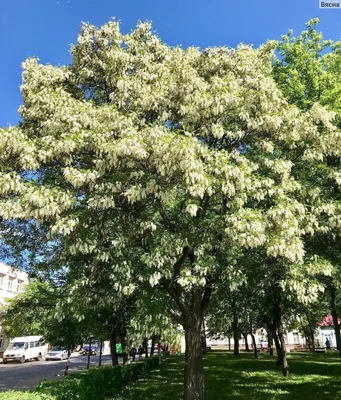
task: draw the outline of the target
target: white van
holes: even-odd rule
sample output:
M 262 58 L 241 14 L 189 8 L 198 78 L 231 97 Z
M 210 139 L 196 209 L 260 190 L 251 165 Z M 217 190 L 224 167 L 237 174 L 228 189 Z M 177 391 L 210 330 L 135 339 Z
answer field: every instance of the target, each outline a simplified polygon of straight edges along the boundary
M 42 336 L 28 336 L 22 337 L 13 338 L 10 342 L 8 346 L 3 355 L 3 364 L 12 361 L 19 361 L 23 363 L 27 360 L 32 359 L 41 360 L 45 353 L 45 344 Z

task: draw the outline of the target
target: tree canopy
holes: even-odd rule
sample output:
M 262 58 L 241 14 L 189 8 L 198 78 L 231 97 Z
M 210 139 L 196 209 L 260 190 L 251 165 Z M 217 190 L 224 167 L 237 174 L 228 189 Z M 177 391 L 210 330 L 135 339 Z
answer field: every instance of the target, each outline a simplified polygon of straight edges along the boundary
M 81 287 L 95 288 L 91 296 L 97 300 L 96 307 L 105 304 L 108 296 L 101 296 L 98 288 L 105 282 L 114 300 L 141 292 L 140 288 L 147 284 L 168 294 L 167 312 L 185 328 L 186 341 L 185 399 L 203 399 L 201 336 L 204 315 L 214 288 L 224 281 L 236 286 L 242 281 L 252 280 L 253 269 L 266 270 L 272 286 L 275 303 L 275 327 L 283 344 L 282 320 L 284 299 L 294 294 L 307 301 L 316 297 L 322 285 L 315 279 L 317 274 L 326 275 L 329 262 L 309 251 L 308 240 L 318 234 L 333 235 L 339 224 L 339 204 L 325 187 L 325 174 L 339 185 L 338 167 L 326 167 L 325 160 L 338 158 L 340 153 L 340 137 L 335 110 L 337 88 L 328 98 L 315 96 L 320 89 L 313 71 L 322 72 L 331 59 L 326 56 L 322 64 L 315 56 L 327 45 L 310 29 L 295 41 L 288 34 L 277 48 L 283 58 L 274 63 L 275 42 L 271 41 L 256 49 L 242 44 L 235 49 L 222 47 L 204 49 L 171 47 L 161 41 L 148 23 L 141 23 L 129 34 L 121 34 L 119 23 L 111 21 L 99 28 L 83 23 L 76 43 L 71 49 L 72 63 L 68 66 L 43 65 L 33 57 L 23 63 L 21 123 L 16 126 L 0 130 L 0 215 L 7 225 L 6 235 L 24 228 L 32 233 L 32 265 L 47 266 L 72 278 L 70 293 L 74 293 Z M 338 57 L 338 46 L 334 45 L 333 58 Z M 261 289 L 265 294 L 269 288 L 264 284 Z M 327 79 L 324 88 L 332 83 Z

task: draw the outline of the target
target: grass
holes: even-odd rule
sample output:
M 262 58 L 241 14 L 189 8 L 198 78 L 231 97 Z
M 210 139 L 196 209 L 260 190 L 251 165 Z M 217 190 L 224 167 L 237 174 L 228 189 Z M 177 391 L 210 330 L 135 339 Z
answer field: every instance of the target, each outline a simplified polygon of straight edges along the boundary
M 254 400 L 303 400 L 336 399 L 341 398 L 341 362 L 336 353 L 332 352 L 323 354 L 297 353 L 288 354 L 291 375 L 287 378 L 282 377 L 280 367 L 276 366 L 276 358 L 262 353 L 257 361 L 252 358 L 252 354 L 243 353 L 237 358 L 227 351 L 213 351 L 204 356 L 206 400 L 243 399 Z M 175 356 L 163 363 L 149 377 L 145 377 L 123 391 L 117 400 L 183 400 L 183 380 L 184 358 L 180 356 Z

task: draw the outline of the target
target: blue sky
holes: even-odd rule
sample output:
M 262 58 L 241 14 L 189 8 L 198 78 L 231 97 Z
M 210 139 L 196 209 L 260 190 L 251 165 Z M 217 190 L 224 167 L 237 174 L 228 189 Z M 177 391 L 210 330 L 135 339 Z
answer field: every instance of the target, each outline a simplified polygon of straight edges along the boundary
M 341 38 L 341 9 L 320 10 L 318 0 L 287 0 L 283 1 L 265 0 L 107 0 L 0 0 L 0 35 L 2 55 L 0 65 L 0 126 L 15 125 L 19 119 L 17 111 L 21 101 L 19 87 L 21 80 L 21 63 L 27 56 L 38 56 L 43 63 L 64 64 L 70 62 L 69 45 L 76 42 L 78 30 L 82 20 L 97 25 L 101 25 L 112 17 L 122 21 L 122 30 L 126 32 L 131 30 L 138 20 L 152 20 L 154 27 L 165 42 L 172 45 L 207 47 L 217 45 L 235 46 L 241 42 L 258 45 L 269 39 L 279 39 L 290 27 L 298 34 L 304 27 L 304 23 L 314 17 L 320 17 L 320 27 L 326 38 L 337 40 Z

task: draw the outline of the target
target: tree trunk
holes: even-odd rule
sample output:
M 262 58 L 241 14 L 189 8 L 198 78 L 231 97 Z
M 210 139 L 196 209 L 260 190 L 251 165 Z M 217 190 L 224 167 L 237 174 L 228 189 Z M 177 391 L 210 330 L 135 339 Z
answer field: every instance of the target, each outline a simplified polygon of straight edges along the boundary
M 119 364 L 118 362 L 118 358 L 116 348 L 116 333 L 114 330 L 110 332 L 110 350 L 112 362 L 112 365 L 115 366 Z
M 238 324 L 238 320 L 237 315 L 234 311 L 233 318 L 233 327 L 234 345 L 234 355 L 237 356 L 239 355 L 239 339 Z
M 90 365 L 91 349 L 92 342 L 92 338 L 90 336 L 89 345 L 88 357 L 87 362 L 87 369 L 89 369 Z
M 275 334 L 274 332 L 273 336 L 277 353 L 277 365 L 283 365 L 283 354 L 281 345 L 279 339 L 276 332 Z
M 332 284 L 330 288 L 330 301 L 331 313 L 333 321 L 337 348 L 339 353 L 339 357 L 341 358 L 341 341 L 340 326 L 338 322 L 338 319 L 336 307 L 336 293 L 334 285 Z
M 145 358 L 148 358 L 148 338 L 145 337 L 143 340 L 143 344 L 145 356 Z
M 310 319 L 309 317 L 309 313 L 307 311 L 306 314 L 307 319 L 308 323 L 309 329 L 309 334 L 310 338 L 309 339 L 309 343 L 308 347 L 314 351 L 315 351 L 315 329 L 314 329 Z
M 71 351 L 72 350 L 68 349 L 68 353 L 67 362 L 65 367 L 64 376 L 67 376 L 70 365 L 70 361 Z
M 243 333 L 243 334 L 245 341 L 245 350 L 249 352 L 250 351 L 248 341 L 248 335 L 247 333 Z
M 275 324 L 274 324 L 277 329 L 274 333 L 275 333 L 274 339 L 278 341 L 280 352 L 278 359 L 278 363 L 283 366 L 282 367 L 283 376 L 288 376 L 289 374 L 287 357 L 286 356 L 286 347 L 284 339 L 283 329 L 282 322 L 282 315 L 281 292 L 281 288 L 277 285 L 274 295 L 274 320 Z M 277 336 L 278 333 L 278 338 Z M 277 343 L 276 346 L 277 348 Z
M 150 356 L 151 358 L 154 354 L 154 349 L 156 342 L 157 337 L 156 335 L 152 335 L 152 340 L 151 345 Z
M 185 400 L 204 400 L 204 385 L 203 370 L 202 347 L 202 318 L 194 315 L 194 313 L 190 316 L 190 320 L 186 324 L 185 340 L 186 344 L 185 361 L 185 378 L 184 387 L 185 391 L 184 396 Z
M 126 334 L 126 330 L 124 326 L 122 326 L 120 330 L 120 338 L 122 347 L 123 359 L 123 365 L 127 365 L 125 364 L 128 363 L 129 358 L 128 354 L 127 343 Z
M 268 343 L 268 347 L 270 356 L 273 356 L 273 341 L 272 334 L 270 330 L 267 331 Z
M 202 331 L 203 319 L 210 300 L 212 289 L 211 287 L 194 287 L 190 292 L 185 295 L 181 286 L 177 282 L 177 278 L 171 281 L 165 282 L 165 288 L 170 295 L 181 312 L 181 316 L 174 316 L 183 327 L 185 331 L 185 339 L 186 349 L 185 356 L 184 391 L 184 400 L 204 400 L 204 383 L 203 368 L 202 345 Z M 183 250 L 183 254 L 173 266 L 173 274 L 175 278 L 180 277 L 180 269 L 183 263 L 188 259 L 194 269 L 196 258 L 194 251 L 187 246 Z M 203 207 L 203 213 L 207 212 Z
M 250 335 L 251 333 L 252 343 L 253 343 L 254 357 L 256 360 L 258 357 L 257 345 L 256 341 L 255 336 L 251 331 Z
M 205 322 L 203 318 L 202 331 L 202 348 L 204 353 L 206 353 L 207 349 L 207 345 L 206 334 Z
M 335 336 L 336 340 L 337 350 L 338 348 L 340 359 L 341 357 L 341 341 L 340 326 L 338 322 L 338 318 L 337 316 L 336 309 L 332 310 L 332 315 L 334 327 Z
M 230 352 L 231 350 L 231 339 L 232 338 L 228 337 L 228 346 Z
M 99 366 L 101 366 L 102 362 L 102 351 L 103 341 L 101 337 L 100 342 L 100 347 L 99 362 Z
M 282 372 L 284 377 L 287 377 L 289 374 L 289 368 L 286 355 L 286 345 L 284 339 L 284 335 L 282 329 L 282 327 L 279 327 L 278 331 L 278 335 L 281 346 L 282 352 Z

